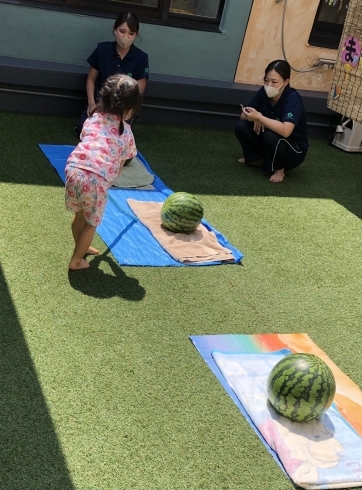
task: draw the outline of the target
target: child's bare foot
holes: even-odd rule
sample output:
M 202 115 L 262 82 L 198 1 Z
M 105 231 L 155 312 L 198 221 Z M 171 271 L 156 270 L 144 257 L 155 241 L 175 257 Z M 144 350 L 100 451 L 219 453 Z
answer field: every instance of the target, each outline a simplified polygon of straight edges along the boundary
M 70 262 L 69 266 L 69 270 L 77 270 L 86 269 L 90 267 L 90 264 L 84 259 L 79 260 L 81 261 L 75 260 L 74 259 Z
M 237 160 L 239 161 L 237 162 L 241 163 L 245 163 L 245 159 L 243 158 L 241 158 Z
M 272 182 L 277 183 L 281 182 L 284 180 L 285 174 L 284 169 L 280 169 L 280 170 L 275 171 L 271 176 L 269 180 Z
M 91 255 L 99 255 L 100 253 L 101 252 L 97 249 L 93 247 L 89 247 L 86 253 L 86 254 Z

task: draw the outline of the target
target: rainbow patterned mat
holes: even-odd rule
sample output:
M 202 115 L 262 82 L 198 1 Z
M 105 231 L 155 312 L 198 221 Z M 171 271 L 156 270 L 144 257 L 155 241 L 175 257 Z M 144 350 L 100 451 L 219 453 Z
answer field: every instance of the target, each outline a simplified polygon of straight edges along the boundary
M 362 487 L 362 392 L 355 383 L 339 369 L 323 351 L 305 334 L 261 334 L 259 335 L 220 335 L 190 336 L 191 340 L 199 352 L 280 467 L 296 485 L 306 489 L 338 489 Z M 333 371 L 336 380 L 337 388 L 334 403 L 319 419 L 304 423 L 292 422 L 278 414 L 268 402 L 266 388 L 268 375 L 276 363 L 285 355 L 298 352 L 311 353 L 323 359 Z

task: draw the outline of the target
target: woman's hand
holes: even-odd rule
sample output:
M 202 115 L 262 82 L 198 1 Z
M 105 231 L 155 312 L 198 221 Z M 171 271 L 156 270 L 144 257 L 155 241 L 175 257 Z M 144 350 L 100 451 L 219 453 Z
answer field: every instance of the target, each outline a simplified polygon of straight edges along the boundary
M 245 107 L 247 108 L 242 109 L 242 113 L 245 115 L 246 119 L 250 122 L 257 121 L 257 123 L 259 119 L 262 115 L 260 112 L 255 109 L 251 107 Z
M 255 109 L 251 107 L 247 107 L 242 110 L 243 119 L 244 119 L 250 122 L 254 122 L 254 131 L 258 134 L 260 134 L 260 131 L 265 131 L 265 128 L 272 131 L 285 138 L 289 137 L 293 131 L 295 126 L 294 124 L 287 122 L 283 122 L 263 116 L 263 114 Z
M 260 132 L 264 132 L 264 128 L 265 129 L 263 124 L 258 121 L 254 121 L 254 132 L 256 132 L 259 136 Z
M 88 103 L 87 112 L 88 117 L 90 117 L 93 113 L 97 106 L 96 102 L 94 101 Z

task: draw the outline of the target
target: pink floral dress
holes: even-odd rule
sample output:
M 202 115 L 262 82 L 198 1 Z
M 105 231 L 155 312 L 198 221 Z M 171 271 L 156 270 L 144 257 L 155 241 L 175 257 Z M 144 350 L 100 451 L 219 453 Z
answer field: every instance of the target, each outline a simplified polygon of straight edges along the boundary
M 66 209 L 72 212 L 83 210 L 86 221 L 93 226 L 97 226 L 101 223 L 108 196 L 108 190 L 114 180 L 118 177 L 121 165 L 121 161 L 134 157 L 137 153 L 133 134 L 130 126 L 125 121 L 123 134 L 119 135 L 120 118 L 109 114 L 97 113 L 85 121 L 81 135 L 81 141 L 73 151 L 69 157 L 65 168 L 66 180 L 65 199 Z

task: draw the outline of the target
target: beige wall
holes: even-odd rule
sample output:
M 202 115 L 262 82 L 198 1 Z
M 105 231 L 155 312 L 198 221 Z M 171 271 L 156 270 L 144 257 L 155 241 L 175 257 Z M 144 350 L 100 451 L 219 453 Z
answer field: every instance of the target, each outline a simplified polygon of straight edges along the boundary
M 274 0 L 254 0 L 247 28 L 235 77 L 235 82 L 253 84 L 263 84 L 264 71 L 269 62 L 278 59 L 283 59 L 281 39 L 283 9 L 285 0 L 278 2 Z M 284 42 L 287 59 L 294 68 L 302 70 L 310 68 L 321 58 L 336 59 L 337 50 L 314 47 L 308 45 L 308 41 L 319 3 L 319 0 L 287 0 L 284 35 Z M 298 73 L 292 70 L 291 83 L 293 87 L 300 89 L 329 92 L 333 77 L 333 69 L 323 66 L 309 73 Z

